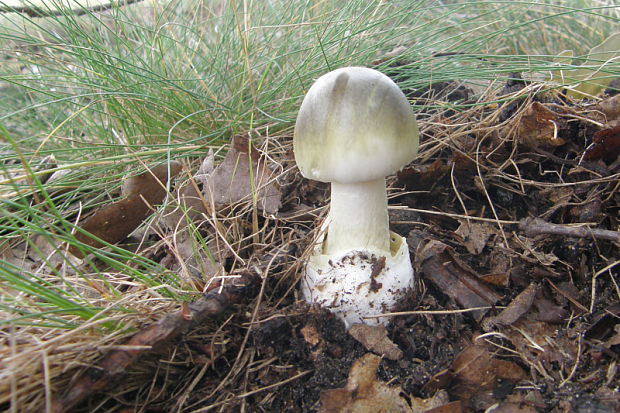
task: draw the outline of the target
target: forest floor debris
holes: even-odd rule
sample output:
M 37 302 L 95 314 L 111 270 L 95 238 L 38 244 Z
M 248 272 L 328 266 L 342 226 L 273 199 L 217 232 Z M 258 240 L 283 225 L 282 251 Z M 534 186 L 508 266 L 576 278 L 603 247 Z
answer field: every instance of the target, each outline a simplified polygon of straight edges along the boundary
M 258 138 L 235 137 L 227 162 L 202 174 L 190 174 L 203 160 L 189 162 L 171 201 L 184 212 L 174 225 L 154 223 L 141 252 L 180 273 L 188 289 L 208 294 L 193 304 L 170 304 L 153 309 L 148 317 L 132 317 L 129 330 L 106 336 L 95 324 L 81 331 L 39 340 L 35 330 L 14 331 L 0 346 L 0 409 L 13 403 L 29 411 L 115 411 L 344 412 L 367 402 L 375 408 L 387 400 L 411 411 L 587 412 L 620 410 L 617 364 L 620 350 L 619 263 L 620 168 L 618 131 L 620 95 L 609 94 L 596 101 L 574 101 L 557 90 L 523 84 L 510 92 L 519 96 L 506 102 L 495 92 L 477 99 L 468 110 L 447 109 L 445 87 L 456 87 L 451 82 L 415 96 L 415 104 L 424 108 L 418 115 L 422 139 L 418 158 L 390 181 L 391 229 L 408 238 L 416 269 L 416 288 L 398 309 L 386 331 L 345 331 L 343 324 L 326 311 L 308 307 L 297 295 L 299 270 L 317 232 L 329 198 L 326 185 L 301 179 L 292 160 L 289 131 Z M 175 237 L 189 225 L 190 249 L 206 245 L 222 254 L 204 257 L 190 270 Z M 226 299 L 227 284 L 249 274 L 260 279 L 260 292 Z M 227 310 L 207 319 L 195 306 L 222 291 Z M 174 340 L 139 340 L 158 326 L 167 326 L 173 320 Z M 103 380 L 107 386 L 94 393 L 81 393 L 79 405 L 70 398 L 86 380 Z M 234 176 L 241 166 L 253 165 L 234 180 L 208 181 L 217 171 Z M 16 263 L 39 265 L 17 248 L 10 253 Z M 133 352 L 137 355 L 111 367 L 107 360 Z M 136 295 L 129 278 L 115 280 Z M 433 401 L 425 407 L 411 407 L 417 399 Z M 121 369 L 121 379 L 104 381 Z M 92 374 L 93 366 L 99 366 L 101 377 Z M 151 311 L 145 298 L 143 314 Z M 135 343 L 148 348 L 127 349 Z M 36 362 L 23 362 L 29 354 Z

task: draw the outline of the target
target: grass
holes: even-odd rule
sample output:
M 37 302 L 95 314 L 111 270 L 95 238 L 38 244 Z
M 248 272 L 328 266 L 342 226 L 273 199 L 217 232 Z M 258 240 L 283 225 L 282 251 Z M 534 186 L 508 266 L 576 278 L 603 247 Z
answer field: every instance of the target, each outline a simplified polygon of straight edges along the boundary
M 457 80 L 483 88 L 500 83 L 514 71 L 543 80 L 553 69 L 572 69 L 584 60 L 589 50 L 609 36 L 620 19 L 620 12 L 613 1 L 415 1 L 226 1 L 174 0 L 168 3 L 137 3 L 100 12 L 83 11 L 78 15 L 63 8 L 52 17 L 38 18 L 8 13 L 0 15 L 0 152 L 0 328 L 4 347 L 16 330 L 47 338 L 92 325 L 91 333 L 112 342 L 150 317 L 144 314 L 193 298 L 197 292 L 147 254 L 138 254 L 116 247 L 100 250 L 83 246 L 94 255 L 82 264 L 65 252 L 68 245 L 77 243 L 74 234 L 79 217 L 118 198 L 121 178 L 170 159 L 201 160 L 210 147 L 220 149 L 236 134 L 247 134 L 260 146 L 268 136 L 284 144 L 289 141 L 298 105 L 315 78 L 327 71 L 344 65 L 369 65 L 398 46 L 405 47 L 401 53 L 378 63 L 376 67 L 398 80 L 403 89 L 422 90 L 434 82 Z M 574 60 L 558 64 L 553 61 L 565 49 L 574 50 Z M 602 68 L 610 76 L 619 76 L 620 62 Z M 54 172 L 64 174 L 52 182 L 45 180 Z M 197 244 L 207 245 L 198 235 Z

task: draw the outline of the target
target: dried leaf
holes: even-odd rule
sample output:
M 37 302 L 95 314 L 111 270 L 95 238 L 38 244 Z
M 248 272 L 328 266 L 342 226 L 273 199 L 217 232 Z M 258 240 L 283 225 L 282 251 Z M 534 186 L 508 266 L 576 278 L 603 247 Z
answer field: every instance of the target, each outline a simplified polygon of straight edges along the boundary
M 608 124 L 620 118 L 620 93 L 610 97 L 599 102 L 597 106 L 597 109 L 602 112 L 605 116 Z
M 231 147 L 222 163 L 210 175 L 203 192 L 207 200 L 212 200 L 216 205 L 228 206 L 243 200 L 250 200 L 253 193 L 257 200 L 257 208 L 267 214 L 274 214 L 279 210 L 281 194 L 275 182 L 275 176 L 269 169 L 254 147 L 251 148 L 251 157 L 248 139 L 238 136 L 233 138 Z M 250 170 L 250 163 L 253 168 Z
M 479 345 L 471 345 L 460 352 L 455 358 L 452 365 L 452 370 L 454 375 L 455 381 L 452 387 L 451 394 L 463 402 L 467 406 L 476 399 L 493 397 L 493 391 L 500 385 L 501 381 L 516 383 L 526 378 L 526 375 L 522 368 L 513 362 L 497 359 L 488 351 L 486 347 Z M 496 402 L 496 400 L 491 400 L 491 402 Z
M 81 229 L 108 243 L 112 244 L 122 241 L 130 234 L 151 214 L 153 206 L 159 204 L 163 199 L 166 193 L 166 186 L 169 171 L 171 179 L 181 171 L 181 164 L 173 160 L 168 164 L 159 165 L 142 174 L 127 179 L 123 186 L 123 192 L 126 198 L 100 208 L 80 225 Z M 93 247 L 100 248 L 104 245 L 90 236 L 81 232 L 76 232 L 75 237 L 79 242 Z M 69 247 L 69 253 L 82 258 L 82 253 L 74 244 Z
M 213 150 L 209 148 L 209 151 L 207 155 L 204 159 L 194 177 L 199 183 L 204 184 L 206 183 L 210 174 L 214 171 L 215 167 L 215 159 Z
M 174 209 L 169 210 L 162 221 L 177 234 L 174 240 L 174 246 L 178 256 L 176 265 L 173 269 L 191 277 L 194 281 L 198 279 L 206 281 L 224 271 L 222 264 L 232 253 L 221 238 L 223 233 L 228 233 L 217 220 L 212 221 L 212 227 L 201 226 L 201 230 L 209 233 L 204 237 L 207 241 L 206 249 L 195 242 L 189 234 L 183 231 L 190 221 L 198 225 L 207 217 L 211 217 L 219 210 L 241 201 L 251 201 L 253 192 L 257 203 L 257 208 L 267 214 L 274 214 L 279 208 L 281 194 L 275 182 L 275 175 L 268 169 L 255 148 L 250 146 L 247 139 L 238 136 L 233 138 L 231 145 L 223 162 L 214 168 L 214 156 L 212 150 L 205 158 L 196 174 L 192 178 L 180 184 L 175 197 L 177 204 Z
M 471 345 L 460 352 L 455 358 L 452 364 L 452 369 L 456 377 L 463 381 L 471 383 L 486 390 L 496 383 L 497 376 L 493 362 L 492 356 L 484 346 Z
M 363 345 L 367 350 L 391 360 L 398 360 L 402 358 L 403 352 L 388 337 L 387 329 L 383 325 L 374 326 L 370 326 L 363 324 L 353 324 L 347 332 Z
M 197 223 L 201 220 L 203 215 L 211 216 L 207 202 L 200 192 L 196 177 L 193 177 L 179 184 L 174 194 L 175 204 L 171 204 L 167 209 L 162 221 L 163 224 L 174 231 L 177 232 L 186 227 L 189 222 Z
M 219 243 L 213 230 L 203 238 L 207 240 L 205 246 L 192 239 L 188 231 L 182 231 L 178 232 L 172 241 L 176 255 L 176 262 L 172 269 L 175 273 L 179 274 L 199 291 L 202 290 L 203 284 L 207 282 L 215 276 L 223 275 L 225 271 L 222 264 L 226 259 L 232 255 L 231 251 L 220 242 Z
M 121 194 L 126 197 L 140 195 L 151 205 L 161 201 L 166 193 L 166 186 L 168 179 L 168 173 L 172 179 L 181 172 L 183 166 L 177 161 L 172 161 L 168 164 L 161 164 L 154 167 L 141 174 L 129 177 L 124 180 L 121 186 Z
M 419 413 L 448 403 L 448 395 L 442 391 L 437 393 L 433 398 L 427 399 L 410 398 L 411 406 L 402 395 L 402 388 L 395 386 L 389 386 L 376 379 L 376 371 L 381 360 L 379 356 L 369 353 L 354 363 L 350 371 L 346 386 L 342 388 L 323 391 L 320 396 L 321 408 L 319 412 L 326 413 Z
M 511 303 L 497 316 L 488 317 L 483 320 L 482 326 L 485 331 L 489 331 L 493 329 L 493 327 L 499 324 L 504 325 L 510 325 L 517 321 L 518 319 L 530 309 L 539 290 L 539 286 L 535 284 L 532 284 L 511 301 Z
M 449 169 L 438 159 L 430 165 L 426 166 L 414 166 L 406 167 L 397 173 L 398 181 L 398 185 L 404 185 L 407 190 L 422 191 L 428 190 L 432 188 Z
M 454 401 L 425 411 L 425 413 L 460 413 L 463 411 L 462 406 L 460 401 Z
M 431 240 L 424 245 L 417 246 L 416 261 L 415 265 L 418 274 L 422 273 L 425 278 L 429 280 L 441 291 L 453 299 L 457 304 L 463 308 L 485 307 L 494 305 L 501 297 L 481 281 L 475 273 L 458 260 L 447 245 L 435 240 Z M 413 230 L 408 237 L 408 244 L 413 248 L 420 243 L 415 239 L 416 235 Z M 481 309 L 471 312 L 475 319 L 479 321 L 488 310 Z
M 510 327 L 501 330 L 509 339 L 524 362 L 532 366 L 536 366 L 540 373 L 544 375 L 549 375 L 544 369 L 544 365 L 554 362 L 564 365 L 568 363 L 573 363 L 577 355 L 577 340 L 567 337 L 566 332 L 558 329 L 554 326 L 548 323 L 524 319 L 520 319 Z
M 497 233 L 497 228 L 486 223 L 469 222 L 465 220 L 462 220 L 458 229 L 456 230 L 456 234 L 462 237 L 466 248 L 472 254 L 476 255 L 480 254 L 485 247 L 489 238 Z
M 308 324 L 301 329 L 301 333 L 305 341 L 313 347 L 314 347 L 321 342 L 322 338 L 320 334 L 317 330 L 315 326 Z
M 536 307 L 537 313 L 535 317 L 536 321 L 543 321 L 548 323 L 552 323 L 559 324 L 565 321 L 569 315 L 568 311 L 561 306 L 554 303 L 550 300 L 544 297 L 540 297 L 540 293 L 536 298 L 534 302 L 534 306 Z
M 452 369 L 456 377 L 461 380 L 474 384 L 482 389 L 487 389 L 492 388 L 497 385 L 497 379 L 507 380 L 515 383 L 526 378 L 526 375 L 522 368 L 512 362 L 495 358 L 484 346 L 475 345 L 471 345 L 459 353 L 455 358 L 452 365 Z
M 620 125 L 616 126 L 616 127 L 599 131 L 594 134 L 592 145 L 587 148 L 584 155 L 584 159 L 588 161 L 593 161 L 601 159 L 608 164 L 612 163 L 617 159 L 620 154 Z
M 494 273 L 481 275 L 479 278 L 486 283 L 495 286 L 504 287 L 508 287 L 510 275 L 509 272 L 504 272 L 500 273 Z
M 257 208 L 267 214 L 273 214 L 278 211 L 281 200 L 281 193 L 275 182 L 275 175 L 266 166 L 255 148 L 251 148 L 252 156 L 249 155 L 250 149 L 248 140 L 237 135 L 233 140 L 225 158 L 221 164 L 213 168 L 214 159 L 212 151 L 207 155 L 197 173 L 191 178 L 180 185 L 175 196 L 177 203 L 175 209 L 168 211 L 163 222 L 171 229 L 177 230 L 186 226 L 188 221 L 196 223 L 205 215 L 212 216 L 212 208 L 218 210 L 244 200 L 251 201 L 253 190 L 257 201 Z M 250 174 L 250 162 L 253 168 Z
M 517 119 L 517 136 L 520 142 L 532 148 L 546 148 L 560 146 L 566 143 L 560 138 L 556 136 L 559 129 L 558 120 L 555 113 L 539 102 L 532 102 L 530 106 Z

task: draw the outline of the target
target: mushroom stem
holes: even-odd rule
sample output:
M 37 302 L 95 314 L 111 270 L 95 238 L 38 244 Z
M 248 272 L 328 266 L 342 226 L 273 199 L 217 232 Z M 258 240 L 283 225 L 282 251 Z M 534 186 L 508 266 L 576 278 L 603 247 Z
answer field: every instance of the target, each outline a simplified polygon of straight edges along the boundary
M 323 254 L 331 255 L 350 250 L 368 250 L 389 256 L 390 246 L 389 223 L 387 208 L 387 196 L 385 178 L 370 181 L 346 184 L 334 182 L 331 183 L 331 203 L 329 216 L 327 236 Z

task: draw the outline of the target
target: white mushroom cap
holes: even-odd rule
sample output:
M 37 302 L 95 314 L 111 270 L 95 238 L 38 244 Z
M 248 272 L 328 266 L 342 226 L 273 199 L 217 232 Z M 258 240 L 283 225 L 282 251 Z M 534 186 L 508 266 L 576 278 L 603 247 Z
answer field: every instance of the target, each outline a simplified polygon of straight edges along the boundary
M 363 182 L 385 177 L 401 169 L 415 157 L 418 147 L 418 130 L 415 116 L 409 103 L 400 88 L 387 76 L 375 70 L 362 67 L 347 67 L 332 71 L 320 77 L 310 88 L 303 101 L 298 114 L 294 137 L 294 150 L 296 160 L 301 172 L 305 177 L 320 181 L 344 183 Z

